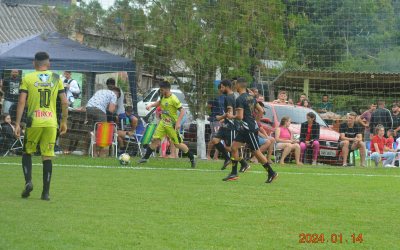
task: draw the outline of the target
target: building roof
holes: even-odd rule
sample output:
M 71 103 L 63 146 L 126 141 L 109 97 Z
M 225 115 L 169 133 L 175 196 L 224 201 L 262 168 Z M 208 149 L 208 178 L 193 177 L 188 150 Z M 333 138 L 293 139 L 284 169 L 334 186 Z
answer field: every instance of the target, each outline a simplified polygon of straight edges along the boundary
M 26 5 L 18 4 L 18 6 L 6 4 L 3 0 L 0 4 L 0 43 L 4 43 L 20 39 L 26 37 L 45 32 L 55 31 L 56 29 L 54 23 L 48 18 L 43 15 L 41 6 L 30 5 Z
M 353 72 L 331 71 L 307 70 L 285 70 L 271 82 L 275 89 L 287 89 L 301 91 L 303 88 L 305 80 L 308 79 L 309 83 L 309 88 L 311 92 L 332 93 L 354 94 L 371 95 L 387 95 L 389 90 L 391 94 L 398 93 L 400 85 L 400 73 L 370 72 Z

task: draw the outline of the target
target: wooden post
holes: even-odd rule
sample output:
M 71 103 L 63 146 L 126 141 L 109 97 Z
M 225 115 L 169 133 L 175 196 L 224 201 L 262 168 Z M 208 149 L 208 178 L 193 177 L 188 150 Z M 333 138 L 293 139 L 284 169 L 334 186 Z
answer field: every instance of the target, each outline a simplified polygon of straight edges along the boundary
M 307 96 L 309 99 L 309 79 L 304 79 L 303 90 L 303 91 Z

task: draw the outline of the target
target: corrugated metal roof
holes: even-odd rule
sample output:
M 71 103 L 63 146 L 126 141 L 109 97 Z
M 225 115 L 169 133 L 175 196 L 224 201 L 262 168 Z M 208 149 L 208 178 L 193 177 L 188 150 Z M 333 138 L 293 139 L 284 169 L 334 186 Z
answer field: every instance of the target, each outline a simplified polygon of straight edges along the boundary
M 39 33 L 55 31 L 56 29 L 54 23 L 49 18 L 44 16 L 41 10 L 41 6 L 25 5 L 19 5 L 14 7 L 8 6 L 2 2 L 0 5 L 0 43 L 10 42 L 16 40 Z

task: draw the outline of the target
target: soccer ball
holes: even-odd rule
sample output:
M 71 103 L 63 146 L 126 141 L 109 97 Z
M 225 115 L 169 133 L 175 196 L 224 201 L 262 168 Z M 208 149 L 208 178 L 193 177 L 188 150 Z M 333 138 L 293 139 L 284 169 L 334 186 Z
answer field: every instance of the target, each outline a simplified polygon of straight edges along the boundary
M 121 165 L 128 165 L 130 162 L 130 155 L 126 153 L 124 153 L 119 156 L 119 160 Z

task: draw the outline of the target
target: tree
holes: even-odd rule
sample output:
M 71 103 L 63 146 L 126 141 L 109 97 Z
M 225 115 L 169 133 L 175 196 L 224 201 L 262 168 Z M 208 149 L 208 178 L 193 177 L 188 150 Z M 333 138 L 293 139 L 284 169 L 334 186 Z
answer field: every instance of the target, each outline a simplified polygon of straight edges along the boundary
M 217 69 L 221 70 L 223 77 L 244 76 L 251 80 L 256 68 L 260 66 L 260 59 L 284 59 L 286 52 L 286 46 L 283 34 L 283 26 L 284 6 L 280 0 L 250 0 L 246 1 L 238 0 L 155 0 L 151 1 L 127 0 L 118 0 L 113 7 L 106 11 L 100 10 L 98 3 L 92 2 L 87 5 L 83 4 L 80 8 L 72 7 L 69 11 L 59 10 L 58 30 L 69 31 L 74 27 L 77 31 L 94 29 L 98 37 L 96 44 L 105 43 L 111 39 L 117 39 L 121 41 L 124 47 L 124 53 L 154 74 L 172 75 L 184 91 L 192 114 L 199 124 L 204 124 L 207 100 L 213 92 L 213 86 Z M 198 145 L 204 143 L 204 133 L 198 133 Z M 180 73 L 176 71 L 177 66 L 183 67 Z M 206 154 L 203 147 L 198 154 Z M 180 76 L 186 76 L 186 82 Z

